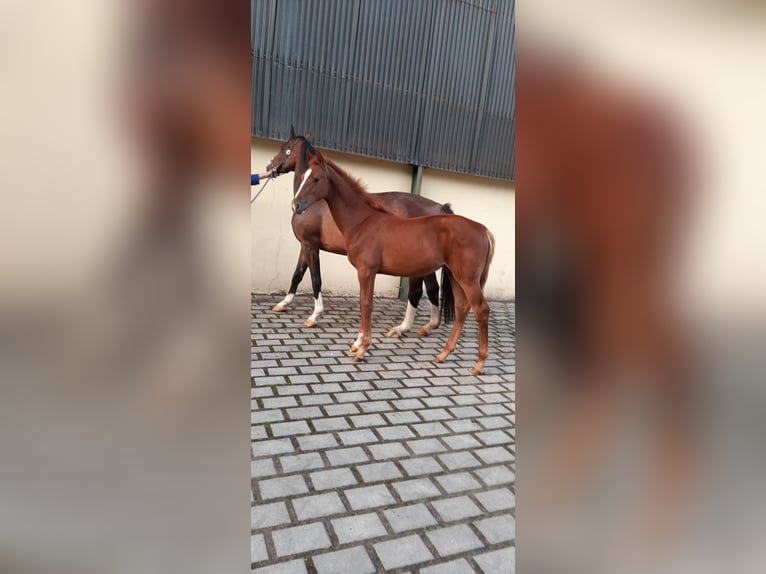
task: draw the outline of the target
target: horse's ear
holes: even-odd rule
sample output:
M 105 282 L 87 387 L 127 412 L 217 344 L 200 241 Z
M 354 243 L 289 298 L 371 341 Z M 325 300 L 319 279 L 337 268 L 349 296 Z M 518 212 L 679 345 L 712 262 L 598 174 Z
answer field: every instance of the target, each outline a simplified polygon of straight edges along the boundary
M 296 137 L 295 134 L 293 125 L 291 123 L 290 130 L 290 139 L 294 139 Z
M 304 137 L 307 141 L 311 141 L 311 137 L 312 137 L 311 133 L 306 133 L 304 136 Z

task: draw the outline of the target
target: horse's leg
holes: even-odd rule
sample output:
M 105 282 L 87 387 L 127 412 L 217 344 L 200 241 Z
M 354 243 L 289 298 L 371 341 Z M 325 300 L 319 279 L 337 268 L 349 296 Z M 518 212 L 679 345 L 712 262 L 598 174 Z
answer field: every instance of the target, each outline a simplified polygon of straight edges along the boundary
M 405 316 L 401 324 L 390 329 L 387 334 L 388 337 L 398 337 L 407 332 L 412 328 L 417 308 L 423 292 L 423 282 L 422 278 L 414 278 L 410 277 L 408 280 L 408 301 Z
M 313 293 L 315 304 L 313 312 L 303 324 L 307 327 L 312 327 L 316 326 L 319 317 L 323 310 L 323 304 L 321 292 L 322 283 L 320 269 L 319 251 L 318 247 L 308 246 L 308 259 L 311 276 Z
M 281 312 L 291 303 L 297 290 L 298 285 L 302 280 L 309 265 L 307 251 L 305 246 L 301 243 L 301 249 L 298 260 L 291 282 L 289 290 L 285 298 L 272 308 L 272 311 Z
M 360 288 L 360 311 L 361 319 L 360 323 L 361 341 L 355 354 L 354 361 L 362 359 L 370 343 L 371 333 L 371 318 L 373 307 L 373 297 L 375 277 L 374 271 L 367 269 L 360 269 L 358 273 Z
M 484 364 L 488 355 L 488 336 L 489 306 L 479 284 L 475 284 L 469 288 L 466 292 L 467 299 L 472 309 L 478 325 L 478 359 L 471 371 L 471 375 L 481 375 Z
M 442 352 L 437 355 L 434 361 L 438 363 L 443 362 L 446 358 L 454 349 L 461 332 L 470 307 L 464 291 L 462 287 L 454 277 L 451 282 L 455 304 L 455 317 L 453 327 L 444 348 Z
M 418 330 L 418 334 L 426 336 L 430 334 L 432 330 L 436 329 L 440 324 L 439 301 L 439 284 L 435 272 L 427 276 L 425 279 L 427 293 L 430 304 L 430 317 L 429 322 Z

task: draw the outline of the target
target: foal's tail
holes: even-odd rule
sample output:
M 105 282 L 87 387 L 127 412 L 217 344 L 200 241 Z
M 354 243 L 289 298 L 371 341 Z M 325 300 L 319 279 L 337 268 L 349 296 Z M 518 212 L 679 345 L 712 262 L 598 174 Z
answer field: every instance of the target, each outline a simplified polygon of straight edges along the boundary
M 451 274 L 449 270 L 446 266 L 442 266 L 442 281 L 441 285 L 442 293 L 440 308 L 441 306 L 441 318 L 443 323 L 446 324 L 453 322 L 455 314 L 455 304 L 451 281 Z
M 494 256 L 495 248 L 495 238 L 493 234 L 488 230 L 486 230 L 487 237 L 489 242 L 489 247 L 484 266 L 482 273 L 480 277 L 480 285 L 483 290 L 486 283 L 488 275 L 490 265 Z

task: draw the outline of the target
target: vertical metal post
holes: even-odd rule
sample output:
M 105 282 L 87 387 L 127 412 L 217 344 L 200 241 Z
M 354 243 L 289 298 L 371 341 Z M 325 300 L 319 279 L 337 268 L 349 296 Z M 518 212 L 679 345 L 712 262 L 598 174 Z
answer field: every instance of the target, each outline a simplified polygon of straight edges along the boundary
M 417 196 L 421 195 L 421 187 L 423 171 L 423 165 L 414 165 L 410 193 Z M 399 299 L 403 301 L 407 301 L 408 289 L 409 291 L 408 280 L 405 276 L 400 279 L 399 294 Z

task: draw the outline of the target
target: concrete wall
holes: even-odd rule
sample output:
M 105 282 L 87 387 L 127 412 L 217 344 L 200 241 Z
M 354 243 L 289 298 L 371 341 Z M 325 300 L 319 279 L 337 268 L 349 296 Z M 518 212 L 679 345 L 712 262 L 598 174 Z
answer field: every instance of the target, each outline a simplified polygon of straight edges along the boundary
M 427 169 L 423 173 L 421 194 L 440 203 L 451 202 L 454 212 L 485 224 L 496 237 L 496 251 L 485 292 L 490 299 L 510 299 L 515 296 L 514 247 L 515 188 L 508 182 Z M 252 251 L 252 290 L 256 292 L 286 292 L 297 261 L 300 247 L 292 232 L 291 224 L 292 174 L 286 174 L 271 182 L 251 207 Z M 410 191 L 412 166 L 324 150 L 327 156 L 367 184 L 369 192 Z M 342 294 L 358 294 L 358 285 L 355 270 L 345 257 L 323 252 L 321 256 L 323 292 Z M 252 144 L 252 165 L 254 173 L 263 171 L 280 146 L 277 142 L 253 137 Z M 399 278 L 379 275 L 376 281 L 376 295 L 395 296 L 398 292 Z M 308 272 L 298 290 L 298 294 L 311 292 L 311 285 Z M 259 187 L 252 187 L 252 194 L 257 193 Z

